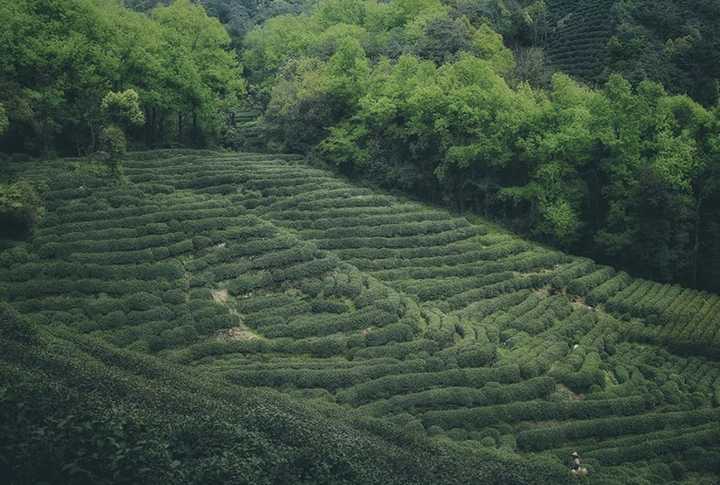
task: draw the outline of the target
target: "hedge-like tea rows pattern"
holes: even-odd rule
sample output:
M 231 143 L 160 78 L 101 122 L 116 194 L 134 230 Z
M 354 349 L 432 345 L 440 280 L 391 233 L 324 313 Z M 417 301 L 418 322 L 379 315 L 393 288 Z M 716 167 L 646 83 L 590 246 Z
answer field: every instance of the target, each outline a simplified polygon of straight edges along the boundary
M 309 399 L 482 448 L 499 448 L 508 453 L 543 452 L 563 462 L 571 449 L 580 448 L 593 472 L 611 483 L 625 478 L 620 464 L 632 462 L 637 477 L 665 477 L 667 464 L 711 475 L 718 452 L 717 408 L 720 404 L 720 366 L 717 362 L 718 296 L 642 281 L 582 258 L 570 257 L 436 208 L 350 184 L 324 170 L 309 167 L 289 156 L 172 151 L 133 153 L 124 164 L 124 183 L 82 170 L 61 172 L 60 161 L 15 168 L 49 184 L 46 217 L 29 243 L 0 253 L 0 296 L 24 314 L 45 325 L 65 325 L 141 352 L 152 352 L 174 362 L 224 377 L 229 386 L 277 388 L 299 399 Z M 704 344 L 703 356 L 688 358 L 689 345 Z
M 557 66 L 559 70 L 566 72 L 587 81 L 595 81 L 604 74 L 602 70 L 607 54 L 607 45 L 613 30 L 611 11 L 614 2 L 610 0 L 547 0 L 547 4 L 551 21 L 551 29 L 547 51 L 550 62 Z

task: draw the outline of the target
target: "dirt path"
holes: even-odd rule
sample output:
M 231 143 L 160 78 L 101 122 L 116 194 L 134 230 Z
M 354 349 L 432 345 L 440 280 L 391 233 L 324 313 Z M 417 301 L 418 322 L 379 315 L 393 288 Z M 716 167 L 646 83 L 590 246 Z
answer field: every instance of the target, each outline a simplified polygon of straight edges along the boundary
M 229 304 L 229 294 L 227 289 L 216 289 L 211 291 L 213 299 L 216 303 L 226 306 L 231 314 L 237 316 L 240 321 L 238 326 L 220 331 L 218 335 L 221 339 L 230 340 L 251 340 L 260 339 L 261 337 L 245 325 L 242 322 L 242 317 L 240 313 Z

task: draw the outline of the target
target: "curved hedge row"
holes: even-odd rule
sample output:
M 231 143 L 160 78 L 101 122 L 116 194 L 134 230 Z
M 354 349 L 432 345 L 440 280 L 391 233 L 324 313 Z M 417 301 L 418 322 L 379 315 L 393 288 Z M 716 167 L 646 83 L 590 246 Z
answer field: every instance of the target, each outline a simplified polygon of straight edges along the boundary
M 461 387 L 446 387 L 419 392 L 394 396 L 388 399 L 378 400 L 359 408 L 365 412 L 378 416 L 409 411 L 420 412 L 430 409 L 445 409 L 449 407 L 459 407 L 485 406 L 543 398 L 555 390 L 555 381 L 549 377 L 539 377 L 524 382 L 503 385 L 497 384 L 488 384 L 481 388 Z
M 184 270 L 179 262 L 170 260 L 151 263 L 143 263 L 135 265 L 86 264 L 69 261 L 54 261 L 32 262 L 13 266 L 12 271 L 0 270 L 0 281 L 23 282 L 41 278 L 56 279 L 86 278 L 106 280 L 119 279 L 160 280 L 174 280 L 182 277 Z
M 552 427 L 526 430 L 519 433 L 517 439 L 518 447 L 523 450 L 534 451 L 560 447 L 571 441 L 589 438 L 608 438 L 631 434 L 646 433 L 667 427 L 680 428 L 686 426 L 693 426 L 720 420 L 720 408 L 661 413 L 655 413 L 626 417 L 607 417 L 586 421 L 557 424 Z
M 155 280 L 150 281 L 144 280 L 102 280 L 90 278 L 86 279 L 36 279 L 6 286 L 0 286 L 0 294 L 9 300 L 28 299 L 51 295 L 78 294 L 91 295 L 106 293 L 111 295 L 122 296 L 129 292 L 146 292 L 163 291 L 181 287 L 182 283 L 175 280 L 171 281 Z
M 382 327 L 398 320 L 398 316 L 375 308 L 348 314 L 315 314 L 295 319 L 290 323 L 268 326 L 263 328 L 263 334 L 268 337 L 286 337 L 301 338 L 313 336 L 328 335 L 362 329 L 370 327 Z
M 675 453 L 696 447 L 715 446 L 720 442 L 720 429 L 716 428 L 692 432 L 685 432 L 680 435 L 669 438 L 647 441 L 640 444 L 618 448 L 609 448 L 590 451 L 585 456 L 599 461 L 604 464 L 611 465 L 661 457 L 668 454 Z
M 315 220 L 291 220 L 283 223 L 284 226 L 298 230 L 327 230 L 339 228 L 371 227 L 395 224 L 420 223 L 429 223 L 435 221 L 441 222 L 448 219 L 448 214 L 435 210 L 425 210 L 419 209 L 416 211 L 411 211 L 382 215 L 353 214 L 345 216 L 324 217 L 326 213 L 324 210 Z
M 521 381 L 518 368 L 514 366 L 504 366 L 506 367 L 490 368 L 455 369 L 415 374 L 409 374 L 397 376 L 389 376 L 358 385 L 341 392 L 337 396 L 339 401 L 355 404 L 361 404 L 378 399 L 390 397 L 397 394 L 415 392 L 433 387 L 444 387 L 451 386 L 474 387 L 481 386 L 489 382 L 509 383 Z
M 319 248 L 329 250 L 361 248 L 365 249 L 370 248 L 389 249 L 394 248 L 413 248 L 421 246 L 441 246 L 469 238 L 478 234 L 478 229 L 474 226 L 456 228 L 441 233 L 424 236 L 423 235 L 390 237 L 360 237 L 356 238 L 352 237 L 329 239 L 317 239 L 316 242 Z
M 347 369 L 288 369 L 266 370 L 239 370 L 227 372 L 226 377 L 232 382 L 243 386 L 256 387 L 265 386 L 279 388 L 289 386 L 297 388 L 322 388 L 332 391 L 351 386 L 387 375 L 401 375 L 407 373 L 422 372 L 426 366 L 425 360 L 409 360 L 394 364 L 358 366 Z
M 568 291 L 576 295 L 585 296 L 593 289 L 601 285 L 611 278 L 615 275 L 615 270 L 608 267 L 602 267 L 594 272 L 573 280 L 568 283 L 567 286 Z
M 535 400 L 492 406 L 463 409 L 435 411 L 430 411 L 421 415 L 421 419 L 426 428 L 432 426 L 439 426 L 445 429 L 460 427 L 478 429 L 498 423 L 513 423 L 521 421 L 542 421 L 576 419 L 592 419 L 610 416 L 639 414 L 648 409 L 651 405 L 647 397 L 641 396 L 603 400 L 596 400 L 553 402 Z

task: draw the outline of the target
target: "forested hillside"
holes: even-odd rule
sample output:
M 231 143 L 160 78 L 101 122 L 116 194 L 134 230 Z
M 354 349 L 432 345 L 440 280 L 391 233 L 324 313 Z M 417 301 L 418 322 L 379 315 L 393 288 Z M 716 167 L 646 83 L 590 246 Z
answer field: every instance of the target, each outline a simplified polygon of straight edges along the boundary
M 720 3 L 714 0 L 0 0 L 0 365 L 0 475 L 10 484 L 225 483 L 250 484 L 650 484 L 715 485 L 720 477 Z
M 400 189 L 452 207 L 489 216 L 539 240 L 626 268 L 635 274 L 716 290 L 719 280 L 718 241 L 718 108 L 701 104 L 686 95 L 668 93 L 662 85 L 649 80 L 633 83 L 615 73 L 595 90 L 562 73 L 553 74 L 545 88 L 541 74 L 554 65 L 576 75 L 608 73 L 607 46 L 613 34 L 609 2 L 555 2 L 543 10 L 523 9 L 528 38 L 546 39 L 549 63 L 532 70 L 533 47 L 522 47 L 523 37 L 519 33 L 505 43 L 516 48 L 515 55 L 489 26 L 516 18 L 486 11 L 467 12 L 467 5 L 447 5 L 435 0 L 411 2 L 322 1 L 306 14 L 278 16 L 251 31 L 243 40 L 243 60 L 252 98 L 264 112 L 263 125 L 267 147 L 306 153 L 350 175 L 368 178 L 384 187 Z M 503 28 L 514 33 L 512 22 Z

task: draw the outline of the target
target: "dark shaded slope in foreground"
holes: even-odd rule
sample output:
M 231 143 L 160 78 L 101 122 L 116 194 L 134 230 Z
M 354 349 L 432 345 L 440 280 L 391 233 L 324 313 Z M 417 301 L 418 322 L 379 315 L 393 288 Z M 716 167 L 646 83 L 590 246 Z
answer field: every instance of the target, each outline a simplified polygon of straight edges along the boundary
M 65 329 L 39 332 L 17 321 L 17 315 L 7 306 L 0 306 L 2 325 L 0 353 L 0 474 L 11 483 L 243 483 L 252 484 L 307 483 L 349 484 L 356 483 L 414 484 L 491 483 L 504 484 L 561 483 L 566 476 L 558 465 L 520 462 L 495 456 L 464 452 L 460 446 L 439 446 L 421 437 L 375 421 L 356 418 L 344 419 L 292 401 L 274 392 L 237 388 L 189 369 L 176 368 L 155 358 L 119 349 Z

